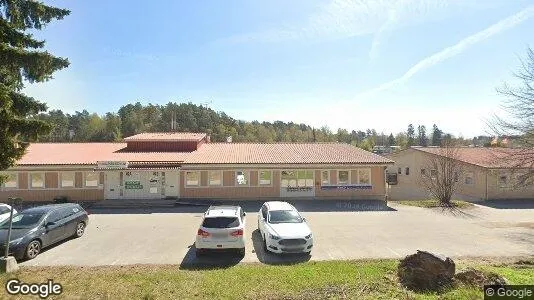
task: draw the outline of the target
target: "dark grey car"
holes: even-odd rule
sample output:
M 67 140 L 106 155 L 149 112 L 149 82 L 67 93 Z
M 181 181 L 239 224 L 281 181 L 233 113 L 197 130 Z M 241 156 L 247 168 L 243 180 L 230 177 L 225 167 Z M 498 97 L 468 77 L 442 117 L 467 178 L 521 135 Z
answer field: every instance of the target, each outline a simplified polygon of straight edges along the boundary
M 22 211 L 13 216 L 13 220 L 10 247 L 10 254 L 17 259 L 33 259 L 46 247 L 71 237 L 79 237 L 83 235 L 88 224 L 88 214 L 80 205 L 72 203 L 58 204 L 48 205 L 30 208 Z M 0 255 L 3 255 L 8 232 L 9 220 L 0 223 Z

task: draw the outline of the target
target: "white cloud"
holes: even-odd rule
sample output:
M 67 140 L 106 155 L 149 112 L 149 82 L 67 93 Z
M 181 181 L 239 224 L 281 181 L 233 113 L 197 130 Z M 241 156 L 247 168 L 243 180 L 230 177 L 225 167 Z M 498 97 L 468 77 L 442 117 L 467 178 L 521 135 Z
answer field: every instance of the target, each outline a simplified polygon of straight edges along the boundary
M 359 99 L 375 94 L 381 91 L 387 90 L 395 86 L 402 84 L 418 73 L 461 53 L 470 47 L 493 36 L 516 26 L 534 16 L 534 5 L 528 7 L 513 15 L 498 22 L 483 30 L 465 38 L 456 44 L 446 48 L 434 54 L 423 59 L 409 69 L 403 76 L 388 82 L 382 84 L 377 87 L 359 94 L 356 98 Z
M 256 32 L 240 34 L 218 41 L 222 43 L 265 42 L 278 42 L 292 40 L 315 40 L 344 38 L 363 35 L 376 34 L 374 44 L 371 51 L 375 53 L 380 42 L 381 34 L 402 27 L 409 26 L 432 20 L 440 19 L 455 14 L 464 13 L 470 10 L 478 10 L 497 5 L 500 1 L 476 1 L 435 0 L 331 0 L 328 4 L 321 6 L 301 24 L 291 24 Z

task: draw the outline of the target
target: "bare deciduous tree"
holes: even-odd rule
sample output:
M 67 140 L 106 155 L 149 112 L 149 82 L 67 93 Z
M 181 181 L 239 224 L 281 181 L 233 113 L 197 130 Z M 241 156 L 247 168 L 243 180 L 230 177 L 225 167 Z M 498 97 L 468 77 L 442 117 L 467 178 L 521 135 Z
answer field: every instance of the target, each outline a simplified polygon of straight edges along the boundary
M 500 116 L 495 115 L 489 123 L 491 130 L 498 136 L 504 136 L 511 137 L 509 142 L 515 148 L 512 152 L 508 149 L 497 149 L 497 154 L 496 159 L 503 161 L 508 165 L 512 172 L 517 174 L 517 180 L 514 184 L 516 188 L 532 185 L 534 181 L 534 51 L 529 48 L 525 59 L 521 59 L 520 67 L 518 72 L 514 73 L 517 83 L 513 85 L 506 83 L 500 88 L 497 89 L 498 93 L 505 97 L 501 106 L 506 115 Z
M 440 148 L 433 149 L 432 154 L 428 154 L 428 157 L 424 163 L 425 173 L 421 174 L 420 183 L 430 194 L 431 198 L 438 200 L 442 206 L 449 207 L 453 206 L 451 200 L 457 189 L 459 181 L 464 171 L 463 166 L 459 159 L 459 148 L 454 145 L 450 140 L 445 140 Z

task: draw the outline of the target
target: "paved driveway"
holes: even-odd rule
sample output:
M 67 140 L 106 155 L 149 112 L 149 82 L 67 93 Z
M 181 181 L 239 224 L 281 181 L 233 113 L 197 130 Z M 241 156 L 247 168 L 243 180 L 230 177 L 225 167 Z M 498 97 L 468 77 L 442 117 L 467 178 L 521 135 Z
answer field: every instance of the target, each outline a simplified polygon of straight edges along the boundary
M 307 219 L 314 233 L 315 245 L 311 256 L 292 255 L 284 256 L 263 253 L 261 239 L 256 231 L 258 202 L 244 205 L 247 215 L 247 253 L 241 261 L 273 264 L 313 260 L 374 258 L 398 258 L 414 252 L 418 249 L 438 252 L 451 257 L 474 256 L 524 256 L 534 254 L 534 209 L 499 209 L 481 206 L 461 212 L 454 213 L 404 206 L 393 203 L 385 210 L 375 211 L 373 206 L 358 206 L 357 202 L 334 202 L 318 204 L 301 203 L 296 205 Z M 81 238 L 67 241 L 49 249 L 33 260 L 21 263 L 25 265 L 97 265 L 154 264 L 179 264 L 183 266 L 237 264 L 240 260 L 231 255 L 214 255 L 198 260 L 194 254 L 194 238 L 205 207 L 179 207 L 166 209 L 111 210 L 92 211 L 90 222 L 85 235 Z

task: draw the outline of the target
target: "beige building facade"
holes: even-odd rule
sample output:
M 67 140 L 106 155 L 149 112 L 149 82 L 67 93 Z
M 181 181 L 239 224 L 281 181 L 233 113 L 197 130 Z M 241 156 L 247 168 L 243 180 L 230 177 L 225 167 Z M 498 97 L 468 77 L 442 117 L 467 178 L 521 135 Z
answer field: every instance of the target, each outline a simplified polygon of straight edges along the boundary
M 531 173 L 532 169 L 516 169 L 512 170 L 506 162 L 500 162 L 494 149 L 488 148 L 458 148 L 458 159 L 462 167 L 462 171 L 458 177 L 456 194 L 453 198 L 474 201 L 480 200 L 503 199 L 534 199 L 534 184 L 523 187 L 517 187 L 518 176 L 527 172 Z M 387 156 L 396 163 L 387 167 L 387 174 L 396 174 L 396 183 L 387 185 L 388 197 L 393 200 L 429 199 L 430 195 L 423 188 L 421 182 L 421 176 L 430 176 L 433 171 L 428 168 L 428 160 L 439 153 L 438 148 L 419 148 L 413 147 L 409 149 Z M 387 176 L 392 178 L 395 176 Z

